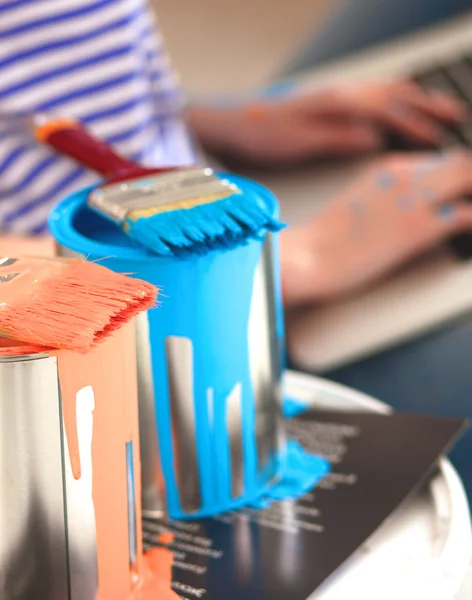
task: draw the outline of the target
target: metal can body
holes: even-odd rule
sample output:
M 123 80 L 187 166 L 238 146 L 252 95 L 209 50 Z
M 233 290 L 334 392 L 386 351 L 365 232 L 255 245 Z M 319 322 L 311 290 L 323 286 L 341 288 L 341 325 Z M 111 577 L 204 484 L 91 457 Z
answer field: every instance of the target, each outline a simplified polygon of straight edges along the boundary
M 91 260 L 104 259 L 103 263 L 114 271 L 132 273 L 157 285 L 161 290 L 161 305 L 139 319 L 137 328 L 141 448 L 143 467 L 143 513 L 151 516 L 167 511 L 172 518 L 198 517 L 224 511 L 258 498 L 279 477 L 281 452 L 284 442 L 281 414 L 281 359 L 283 332 L 278 274 L 274 266 L 277 240 L 273 236 L 251 241 L 246 245 L 230 251 L 213 251 L 205 255 L 173 259 L 157 257 L 137 247 L 125 236 L 92 215 L 85 206 L 86 191 L 65 200 L 51 216 L 51 229 L 58 242 L 65 250 L 86 254 Z M 277 212 L 277 203 L 267 190 L 243 178 L 231 177 L 245 193 L 269 195 Z
M 138 411 L 134 326 L 130 323 L 90 353 L 84 354 L 63 351 L 19 356 L 17 347 L 10 348 L 3 340 L 0 355 L 0 532 L 0 599 L 5 600 L 107 600 L 111 598 L 128 598 L 142 573 L 142 544 L 139 524 L 141 517 L 140 494 Z
M 0 497 L 0 598 L 7 600 L 30 600 L 34 598 L 47 598 L 53 600 L 63 600 L 68 597 L 68 574 L 64 493 L 62 429 L 56 358 L 45 355 L 27 355 L 23 356 L 0 356 Z

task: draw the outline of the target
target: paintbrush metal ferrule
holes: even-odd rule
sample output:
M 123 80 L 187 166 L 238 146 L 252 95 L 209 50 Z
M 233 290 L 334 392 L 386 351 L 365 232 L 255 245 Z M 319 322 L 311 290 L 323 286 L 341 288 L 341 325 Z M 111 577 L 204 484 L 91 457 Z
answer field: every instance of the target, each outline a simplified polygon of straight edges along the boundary
M 0 268 L 10 266 L 23 259 L 24 260 L 28 259 L 29 260 L 40 261 L 44 263 L 52 262 L 57 263 L 63 263 L 68 264 L 72 263 L 83 262 L 83 259 L 78 259 L 73 257 L 51 256 L 41 256 L 25 254 L 22 254 L 21 257 L 0 257 Z
M 4 267 L 13 265 L 14 264 L 18 261 L 18 258 L 6 257 L 1 257 L 0 260 L 0 267 Z
M 1 269 L 5 267 L 9 267 L 15 264 L 19 260 L 16 258 L 6 257 L 2 257 L 0 260 L 0 283 L 7 283 L 15 278 L 20 275 L 20 272 L 10 272 L 1 274 Z M 1 332 L 0 333 L 0 337 L 4 337 Z M 1 304 L 1 293 L 0 295 L 0 306 Z
M 97 188 L 90 193 L 88 199 L 89 206 L 102 213 L 117 224 L 121 224 L 134 212 L 161 208 L 169 210 L 180 208 L 182 203 L 189 202 L 195 199 L 199 199 L 200 203 L 209 202 L 234 194 L 241 193 L 237 186 L 224 179 L 217 177 L 211 168 L 190 168 L 182 170 L 168 172 L 164 174 L 147 175 L 113 184 L 106 184 Z
M 0 283 L 7 283 L 16 277 L 20 275 L 20 273 L 18 272 L 13 272 L 15 273 L 11 273 L 4 275 L 0 275 Z

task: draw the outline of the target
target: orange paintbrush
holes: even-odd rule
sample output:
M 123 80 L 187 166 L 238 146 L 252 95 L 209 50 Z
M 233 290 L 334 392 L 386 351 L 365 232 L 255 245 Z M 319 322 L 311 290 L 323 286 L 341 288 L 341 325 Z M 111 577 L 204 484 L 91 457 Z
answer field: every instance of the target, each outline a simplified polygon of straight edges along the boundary
M 23 257 L 19 258 L 0 258 L 0 336 L 39 346 L 86 352 L 105 339 L 115 330 L 133 318 L 139 313 L 155 305 L 158 290 L 152 285 L 141 280 L 117 274 L 98 264 L 76 259 Z

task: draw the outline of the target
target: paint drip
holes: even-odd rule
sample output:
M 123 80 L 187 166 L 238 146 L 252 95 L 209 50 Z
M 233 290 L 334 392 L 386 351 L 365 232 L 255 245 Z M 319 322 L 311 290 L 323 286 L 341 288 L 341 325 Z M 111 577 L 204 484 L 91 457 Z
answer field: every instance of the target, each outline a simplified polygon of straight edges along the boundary
M 142 575 L 138 584 L 132 593 L 128 600 L 178 600 L 178 595 L 171 590 L 173 556 L 172 552 L 166 548 L 159 547 L 150 550 L 143 556 Z M 113 600 L 105 598 L 102 600 Z
M 330 465 L 327 460 L 319 456 L 306 452 L 298 442 L 294 440 L 289 440 L 287 444 L 280 481 L 267 490 L 267 492 L 259 499 L 251 504 L 252 507 L 262 509 L 269 507 L 273 501 L 292 500 L 298 499 L 313 489 L 330 471 Z
M 78 483 L 83 476 L 84 463 L 81 459 L 77 414 L 78 392 L 89 386 L 93 389 L 95 408 L 93 413 L 92 466 L 92 493 L 96 530 L 96 559 L 98 568 L 99 600 L 127 600 L 134 590 L 132 586 L 149 580 L 147 562 L 143 559 L 140 527 L 137 532 L 137 555 L 135 564 L 130 568 L 128 513 L 127 460 L 126 451 L 128 440 L 136 441 L 133 445 L 134 471 L 139 474 L 137 394 L 137 382 L 134 346 L 134 324 L 127 325 L 91 352 L 84 354 L 67 351 L 56 351 L 63 408 L 65 435 L 70 463 L 74 478 Z M 135 477 L 135 497 L 139 498 L 141 494 L 140 476 Z M 137 502 L 136 511 L 137 523 L 141 518 L 140 506 Z
M 283 409 L 283 414 L 285 418 L 290 419 L 295 417 L 308 411 L 306 403 L 298 399 L 292 398 L 284 398 Z
M 57 351 L 64 416 L 64 422 L 69 459 L 74 478 L 78 484 L 84 475 L 80 449 L 80 438 L 77 417 L 78 392 L 92 383 L 96 402 L 92 444 L 93 466 L 93 502 L 95 514 L 97 541 L 97 562 L 100 585 L 97 600 L 177 600 L 178 596 L 171 590 L 173 554 L 166 548 L 157 548 L 146 554 L 142 553 L 141 529 L 137 531 L 137 555 L 134 565 L 129 566 L 126 467 L 126 446 L 129 440 L 138 440 L 137 385 L 134 358 L 134 327 L 130 324 L 119 331 L 103 345 L 84 355 L 67 351 Z M 139 474 L 138 444 L 134 444 L 134 472 Z M 140 498 L 140 477 L 136 476 L 134 481 L 135 497 Z M 136 506 L 136 520 L 141 521 L 140 507 Z M 113 369 L 120 373 L 120 377 L 110 378 Z

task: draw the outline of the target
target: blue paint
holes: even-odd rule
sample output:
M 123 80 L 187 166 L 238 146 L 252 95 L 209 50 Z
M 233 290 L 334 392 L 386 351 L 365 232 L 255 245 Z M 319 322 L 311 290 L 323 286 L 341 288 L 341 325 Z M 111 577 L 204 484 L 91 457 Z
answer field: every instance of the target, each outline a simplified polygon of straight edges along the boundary
M 386 190 L 390 189 L 394 186 L 395 182 L 395 178 L 393 174 L 388 172 L 389 171 L 386 171 L 379 173 L 377 179 L 377 183 L 378 187 L 384 190 Z
M 203 254 L 218 248 L 227 250 L 238 247 L 254 238 L 259 239 L 268 231 L 278 232 L 285 226 L 274 216 L 272 199 L 267 194 L 235 193 L 216 202 L 198 205 L 192 208 L 158 213 L 150 217 L 126 220 L 129 236 L 157 254 L 165 257 L 194 255 L 196 253 Z
M 275 100 L 286 99 L 291 96 L 296 95 L 299 91 L 299 85 L 297 82 L 289 80 L 282 80 L 274 83 L 263 89 L 259 94 L 261 98 L 268 100 Z
M 285 461 L 282 479 L 268 490 L 267 493 L 255 502 L 251 503 L 255 508 L 266 508 L 274 501 L 297 499 L 309 492 L 330 472 L 330 466 L 328 461 L 324 458 L 307 453 L 297 441 L 289 440 L 287 444 Z
M 215 251 L 202 255 L 187 255 L 179 257 L 156 256 L 131 239 L 115 226 L 86 207 L 86 200 L 91 187 L 68 197 L 52 211 L 49 222 L 52 234 L 61 245 L 86 256 L 90 260 L 98 260 L 110 269 L 144 279 L 160 287 L 162 301 L 159 308 L 150 310 L 148 314 L 158 436 L 163 473 L 166 483 L 166 497 L 169 514 L 174 519 L 190 518 L 182 510 L 175 476 L 165 342 L 168 335 L 188 338 L 193 344 L 194 363 L 193 368 L 197 454 L 202 502 L 201 508 L 192 518 L 208 516 L 256 502 L 260 498 L 280 497 L 283 491 L 292 497 L 301 494 L 320 477 L 322 463 L 304 454 L 291 443 L 269 461 L 262 473 L 257 471 L 256 418 L 254 395 L 250 371 L 248 345 L 248 327 L 255 271 L 261 257 L 263 236 L 249 240 L 246 244 L 228 251 Z M 241 395 L 245 489 L 243 495 L 234 500 L 231 494 L 231 467 L 227 424 L 227 398 L 238 382 L 241 386 Z M 271 209 L 274 220 L 279 216 L 276 198 L 263 187 L 242 177 L 227 177 L 256 202 L 262 202 Z M 276 258 L 276 327 L 282 361 L 283 347 L 283 314 L 278 267 L 278 243 L 274 235 L 274 254 Z M 213 390 L 213 415 L 210 419 L 207 397 L 209 388 Z M 281 483 L 273 488 L 274 474 Z
M 306 403 L 298 399 L 288 397 L 290 398 L 284 398 L 283 409 L 283 414 L 285 418 L 292 418 L 304 413 L 309 409 Z
M 329 462 L 324 458 L 307 453 L 297 441 L 289 440 L 286 446 L 285 456 L 283 458 L 282 478 L 278 483 L 268 489 L 262 497 L 251 505 L 255 508 L 267 508 L 274 501 L 282 500 L 297 499 L 313 489 L 331 470 Z M 283 416 L 288 419 L 296 417 L 308 411 L 309 407 L 305 401 L 296 398 L 285 397 L 283 404 Z
M 64 200 L 50 215 L 50 228 L 59 243 L 94 260 L 100 259 L 103 264 L 115 271 L 131 273 L 161 287 L 163 300 L 160 307 L 148 311 L 153 377 L 155 389 L 158 434 L 169 512 L 175 518 L 183 518 L 173 466 L 173 451 L 171 438 L 169 393 L 167 378 L 165 341 L 168 336 L 178 336 L 190 339 L 193 345 L 194 363 L 193 367 L 198 467 L 202 494 L 202 509 L 199 516 L 233 508 L 229 483 L 231 478 L 228 435 L 226 428 L 227 407 L 225 400 L 238 382 L 241 386 L 242 394 L 244 471 L 246 487 L 244 496 L 237 501 L 245 503 L 258 497 L 269 482 L 260 482 L 256 476 L 255 410 L 253 389 L 250 374 L 248 346 L 248 327 L 255 270 L 261 256 L 263 238 L 251 240 L 247 244 L 229 251 L 216 251 L 203 255 L 189 255 L 179 258 L 158 257 L 144 249 L 113 225 L 85 207 L 90 187 Z M 278 209 L 275 197 L 263 187 L 235 175 L 231 180 L 253 197 L 255 203 L 262 202 L 271 208 L 271 215 L 277 216 Z M 207 395 L 209 387 L 214 390 L 213 426 L 209 419 Z M 283 327 L 278 304 L 278 336 L 283 339 Z
M 437 213 L 439 217 L 439 218 L 445 221 L 450 221 L 455 217 L 456 213 L 456 208 L 454 205 L 450 204 L 443 204 L 445 205 L 438 206 L 437 209 Z

